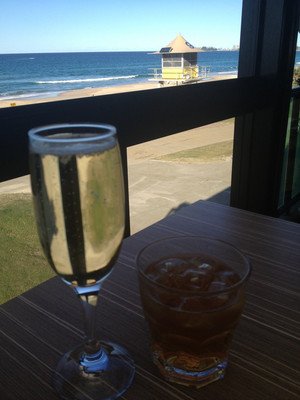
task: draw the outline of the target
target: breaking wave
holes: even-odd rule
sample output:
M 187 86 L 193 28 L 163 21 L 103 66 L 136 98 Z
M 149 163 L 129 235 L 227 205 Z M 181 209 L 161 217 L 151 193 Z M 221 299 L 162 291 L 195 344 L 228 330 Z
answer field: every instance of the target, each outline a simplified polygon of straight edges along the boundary
M 71 83 L 90 82 L 96 82 L 113 80 L 124 79 L 130 79 L 138 77 L 138 75 L 131 75 L 127 76 L 107 77 L 97 78 L 77 79 L 58 80 L 42 81 L 37 81 L 34 83 L 41 84 L 58 84 Z
M 17 93 L 8 94 L 0 95 L 0 101 L 13 100 L 25 100 L 35 98 L 54 97 L 58 95 L 61 92 L 42 92 L 34 93 L 36 92 L 29 93 L 31 92 L 26 92 L 21 94 Z

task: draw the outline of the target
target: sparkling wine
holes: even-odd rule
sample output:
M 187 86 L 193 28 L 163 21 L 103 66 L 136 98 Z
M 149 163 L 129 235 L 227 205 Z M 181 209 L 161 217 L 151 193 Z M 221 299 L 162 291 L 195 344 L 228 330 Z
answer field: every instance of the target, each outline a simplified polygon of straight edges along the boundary
M 75 286 L 87 286 L 92 285 L 106 277 L 110 271 L 118 254 L 123 237 L 124 229 L 124 196 L 120 152 L 116 142 L 108 139 L 99 145 L 82 143 L 76 146 L 72 144 L 62 150 L 58 147 L 45 145 L 42 149 L 31 146 L 30 159 L 32 175 L 32 187 L 37 225 L 42 246 L 49 263 L 58 275 L 68 282 Z
M 75 124 L 66 123 L 33 128 L 28 133 L 29 139 L 31 182 L 37 226 L 41 243 L 49 263 L 53 269 L 67 284 L 72 286 L 80 302 L 83 314 L 84 342 L 63 355 L 56 366 L 52 382 L 57 394 L 65 400 L 79 400 L 85 398 L 101 400 L 114 399 L 123 394 L 132 382 L 135 370 L 134 363 L 127 350 L 118 344 L 98 340 L 96 333 L 96 309 L 99 291 L 104 280 L 112 269 L 118 255 L 123 238 L 125 221 L 125 209 L 122 165 L 115 127 L 110 125 L 89 123 Z

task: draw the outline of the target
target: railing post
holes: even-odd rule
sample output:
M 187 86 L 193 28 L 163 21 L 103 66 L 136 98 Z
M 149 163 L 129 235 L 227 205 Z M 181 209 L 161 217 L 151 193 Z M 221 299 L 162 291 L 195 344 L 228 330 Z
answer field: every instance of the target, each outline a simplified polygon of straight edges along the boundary
M 298 0 L 244 0 L 241 33 L 241 39 L 239 61 L 239 78 L 246 77 L 254 77 L 260 81 L 267 80 L 273 82 L 273 96 L 268 105 L 262 109 L 257 109 L 236 119 L 234 142 L 231 195 L 231 205 L 251 211 L 276 216 L 278 213 L 282 171 L 285 149 L 286 129 L 290 104 L 291 90 L 300 13 Z M 263 92 L 257 92 L 257 97 L 261 96 Z

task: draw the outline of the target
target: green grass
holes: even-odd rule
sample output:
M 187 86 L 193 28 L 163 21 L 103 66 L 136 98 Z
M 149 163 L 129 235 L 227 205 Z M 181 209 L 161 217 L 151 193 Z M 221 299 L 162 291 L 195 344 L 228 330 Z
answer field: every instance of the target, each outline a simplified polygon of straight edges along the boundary
M 157 160 L 165 161 L 182 162 L 194 163 L 201 162 L 210 162 L 223 161 L 228 159 L 232 156 L 233 150 L 233 140 L 225 141 L 213 144 L 180 151 L 172 153 L 155 158 Z
M 38 237 L 33 213 L 31 195 L 29 194 L 2 194 L 0 197 L 0 304 L 16 296 L 48 279 L 54 275 L 43 254 Z

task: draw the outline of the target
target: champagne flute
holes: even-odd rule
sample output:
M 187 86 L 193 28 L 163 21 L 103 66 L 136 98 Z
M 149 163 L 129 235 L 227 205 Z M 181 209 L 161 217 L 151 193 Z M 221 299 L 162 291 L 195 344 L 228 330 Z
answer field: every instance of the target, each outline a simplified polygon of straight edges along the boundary
M 34 128 L 29 131 L 30 165 L 31 181 L 35 214 L 40 241 L 46 257 L 50 265 L 66 284 L 73 288 L 81 302 L 84 318 L 84 343 L 64 355 L 57 365 L 53 380 L 54 387 L 62 399 L 114 399 L 121 395 L 131 384 L 135 372 L 134 364 L 126 350 L 117 344 L 98 340 L 95 335 L 95 312 L 99 291 L 104 280 L 110 273 L 117 258 L 123 238 L 124 230 L 124 189 L 121 159 L 115 128 L 109 125 L 87 124 L 61 124 Z

